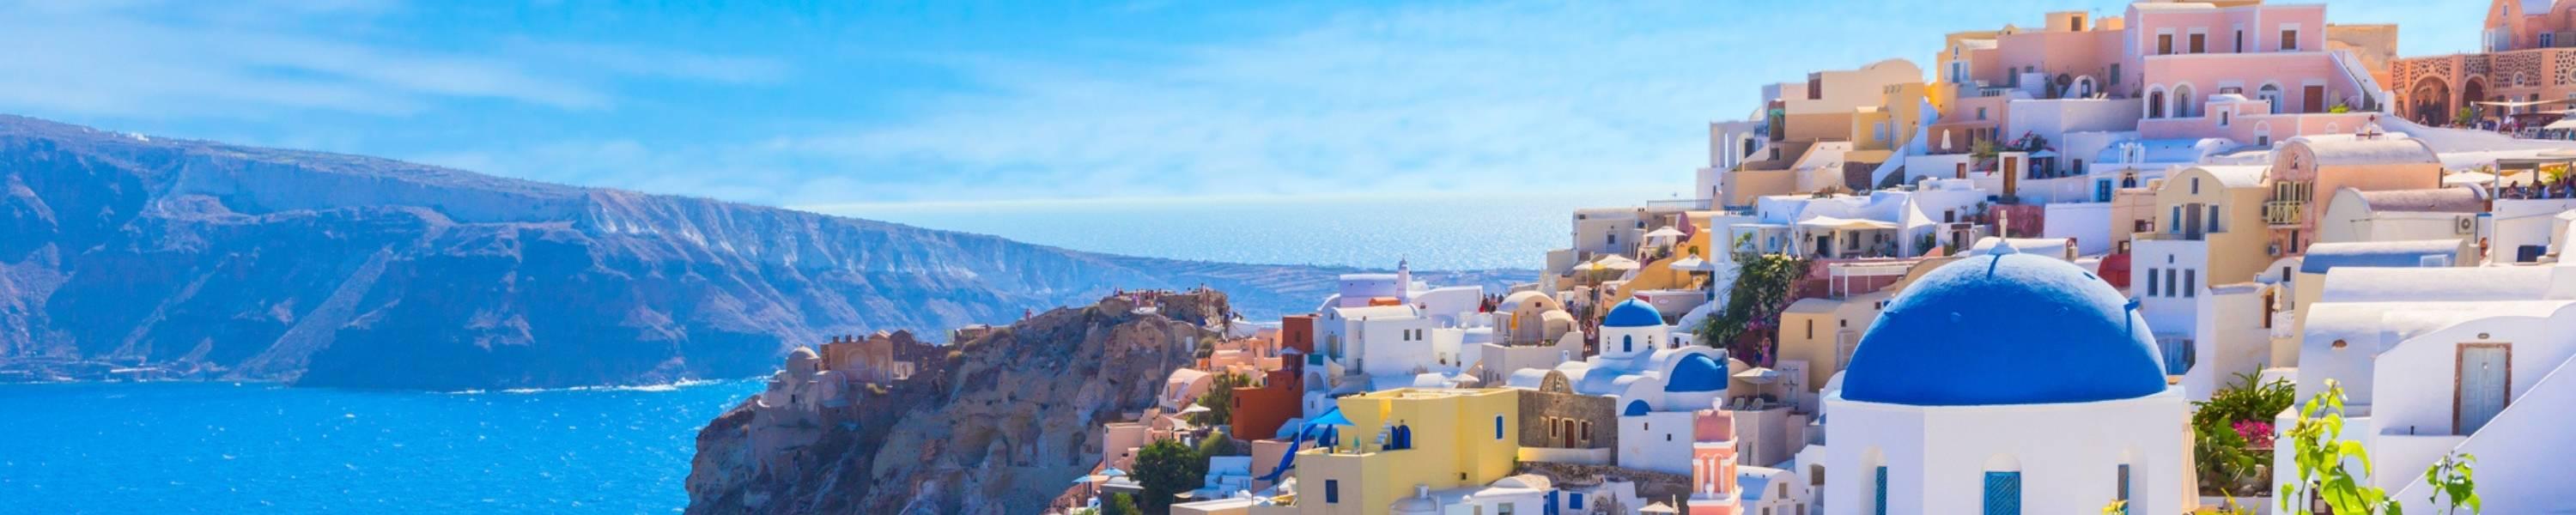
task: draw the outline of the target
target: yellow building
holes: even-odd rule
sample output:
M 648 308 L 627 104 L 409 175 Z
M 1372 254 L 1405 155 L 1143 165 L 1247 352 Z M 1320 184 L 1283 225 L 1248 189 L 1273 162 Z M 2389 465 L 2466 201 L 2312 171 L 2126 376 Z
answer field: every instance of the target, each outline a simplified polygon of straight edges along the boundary
M 1418 486 L 1436 490 L 1480 488 L 1512 474 L 1519 449 L 1518 390 L 1504 388 L 1482 389 L 1429 389 L 1407 388 L 1339 398 L 1337 407 L 1354 425 L 1341 428 L 1341 442 L 1336 448 L 1302 450 L 1295 459 L 1297 490 L 1294 513 L 1388 515 L 1397 501 L 1415 496 Z M 1399 427 L 1409 430 L 1410 448 L 1388 450 L 1399 438 L 1379 436 Z

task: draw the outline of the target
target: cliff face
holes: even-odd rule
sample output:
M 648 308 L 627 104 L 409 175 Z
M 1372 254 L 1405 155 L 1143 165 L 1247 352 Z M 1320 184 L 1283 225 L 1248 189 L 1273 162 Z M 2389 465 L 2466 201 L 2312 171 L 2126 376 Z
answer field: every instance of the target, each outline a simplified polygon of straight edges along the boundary
M 1015 320 L 1027 310 L 1084 302 L 1117 289 L 1212 287 L 1236 292 L 1246 314 L 1259 318 L 1311 308 L 1343 269 L 1188 262 L 1084 253 L 982 236 L 701 199 L 534 183 L 376 158 L 151 138 L 0 115 L 0 379 L 59 376 L 46 365 L 108 363 L 181 377 L 294 381 L 302 385 L 437 389 L 552 387 L 752 376 L 773 368 L 792 342 L 820 341 L 825 335 L 908 329 L 937 337 L 945 327 Z M 1492 284 L 1495 275 L 1464 273 L 1447 281 Z
M 1140 314 L 1128 299 L 1111 298 L 1087 307 L 1054 310 L 974 340 L 952 344 L 956 352 L 944 362 L 920 364 L 915 376 L 880 387 L 852 386 L 851 405 L 808 414 L 795 405 L 766 404 L 756 396 L 713 420 L 698 434 L 698 449 L 687 483 L 690 514 L 756 513 L 1011 514 L 1037 513 L 1100 460 L 1102 424 L 1154 405 L 1162 380 L 1194 357 L 1184 341 L 1207 334 L 1192 321 L 1227 308 L 1221 293 L 1164 297 L 1156 314 Z

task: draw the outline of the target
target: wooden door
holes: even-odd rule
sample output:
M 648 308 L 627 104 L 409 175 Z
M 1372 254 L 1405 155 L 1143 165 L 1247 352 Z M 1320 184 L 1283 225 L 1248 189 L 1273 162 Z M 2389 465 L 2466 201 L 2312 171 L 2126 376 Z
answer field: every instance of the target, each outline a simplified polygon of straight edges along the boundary
M 2497 343 L 2465 343 L 2460 345 L 2457 358 L 2457 372 L 2455 388 L 2455 435 L 2469 435 L 2481 428 L 2506 408 L 2510 400 L 2510 372 L 2511 350 L 2509 344 Z
M 2326 87 L 2319 85 L 2312 85 L 2304 87 L 2304 108 L 2303 113 L 2321 113 L 2326 111 Z

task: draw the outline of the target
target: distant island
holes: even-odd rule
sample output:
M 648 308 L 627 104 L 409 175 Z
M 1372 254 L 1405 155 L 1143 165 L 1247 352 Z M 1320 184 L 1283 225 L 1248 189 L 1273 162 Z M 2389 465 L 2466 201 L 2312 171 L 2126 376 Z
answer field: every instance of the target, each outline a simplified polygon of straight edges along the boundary
M 453 390 L 666 383 L 692 379 L 750 377 L 770 373 L 791 349 L 833 335 L 909 329 L 937 339 L 956 326 L 1009 323 L 1037 311 L 1092 302 L 1119 290 L 1217 288 L 1251 320 L 1309 310 L 1346 268 L 1197 262 L 1088 253 L 985 236 L 705 199 L 531 182 L 374 157 L 250 147 L 113 132 L 17 116 L 0 116 L 0 382 L 87 380 L 255 380 L 307 386 Z M 1429 273 L 1446 283 L 1499 285 L 1535 271 Z

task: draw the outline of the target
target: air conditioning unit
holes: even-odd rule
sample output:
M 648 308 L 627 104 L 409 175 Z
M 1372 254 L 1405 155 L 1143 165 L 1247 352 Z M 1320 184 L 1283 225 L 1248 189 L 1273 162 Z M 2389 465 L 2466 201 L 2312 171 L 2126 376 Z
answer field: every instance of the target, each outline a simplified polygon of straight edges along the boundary
M 2455 218 L 2455 234 L 2460 235 L 2472 235 L 2476 233 L 2477 225 L 2477 221 L 2475 216 L 2460 216 Z

